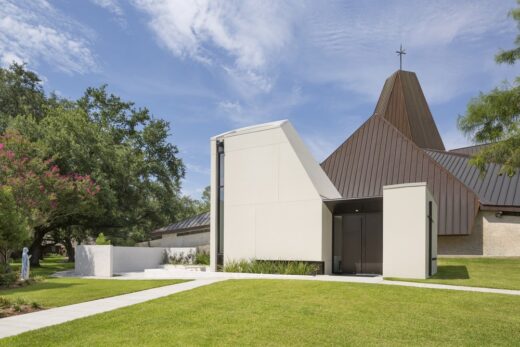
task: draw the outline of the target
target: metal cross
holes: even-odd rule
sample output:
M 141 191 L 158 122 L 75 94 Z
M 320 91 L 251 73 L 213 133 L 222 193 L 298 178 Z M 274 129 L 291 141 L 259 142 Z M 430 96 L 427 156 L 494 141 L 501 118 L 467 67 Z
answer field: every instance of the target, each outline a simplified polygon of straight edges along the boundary
M 397 51 L 395 52 L 399 55 L 400 61 L 400 70 L 402 70 L 402 56 L 406 54 L 406 51 L 402 49 L 402 45 L 401 43 L 399 51 Z

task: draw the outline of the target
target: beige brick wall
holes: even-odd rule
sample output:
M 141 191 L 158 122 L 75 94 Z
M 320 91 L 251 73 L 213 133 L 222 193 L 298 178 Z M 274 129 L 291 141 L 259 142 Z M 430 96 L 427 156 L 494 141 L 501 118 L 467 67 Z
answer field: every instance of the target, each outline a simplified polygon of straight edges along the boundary
M 438 255 L 472 255 L 495 256 L 520 256 L 520 217 L 504 215 L 501 217 L 496 217 L 495 212 L 487 211 L 481 211 L 477 216 L 473 230 L 471 235 L 463 236 L 439 236 L 438 241 Z

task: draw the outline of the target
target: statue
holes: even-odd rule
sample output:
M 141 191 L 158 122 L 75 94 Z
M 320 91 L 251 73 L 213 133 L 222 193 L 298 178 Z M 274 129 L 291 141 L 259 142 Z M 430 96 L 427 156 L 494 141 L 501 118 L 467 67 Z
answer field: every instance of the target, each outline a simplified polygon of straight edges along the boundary
M 21 277 L 24 280 L 28 280 L 29 278 L 30 263 L 30 259 L 32 256 L 28 254 L 29 249 L 26 247 L 23 248 L 22 256 L 22 260 Z

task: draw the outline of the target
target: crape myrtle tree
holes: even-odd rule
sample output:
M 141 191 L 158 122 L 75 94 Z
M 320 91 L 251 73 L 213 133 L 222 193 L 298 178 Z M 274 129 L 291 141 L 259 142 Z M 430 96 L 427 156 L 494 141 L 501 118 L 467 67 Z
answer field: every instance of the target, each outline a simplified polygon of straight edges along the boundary
M 59 169 L 50 159 L 43 159 L 39 156 L 36 144 L 27 140 L 16 131 L 9 129 L 0 136 L 0 188 L 1 192 L 0 207 L 2 218 L 0 225 L 0 252 L 4 261 L 8 259 L 12 251 L 20 247 L 22 242 L 27 241 L 32 233 L 42 233 L 46 230 L 50 230 L 64 221 L 91 210 L 95 202 L 95 196 L 100 189 L 88 175 L 70 174 L 65 175 L 61 174 Z M 32 256 L 37 257 L 41 255 L 36 248 Z
M 464 116 L 459 117 L 458 123 L 461 130 L 472 138 L 475 143 L 480 144 L 489 143 L 472 158 L 472 162 L 484 173 L 486 164 L 492 162 L 503 164 L 502 172 L 512 176 L 520 166 L 520 77 L 517 77 L 513 84 L 504 83 L 502 87 L 496 88 L 486 94 L 482 93 L 477 97 L 471 100 Z M 497 63 L 515 64 L 520 58 L 520 34 L 515 41 L 516 47 L 510 50 L 502 50 L 494 57 Z M 515 8 L 510 13 L 511 17 L 516 20 L 520 29 L 520 8 Z
M 169 122 L 154 118 L 146 108 L 138 108 L 133 104 L 107 92 L 107 86 L 88 88 L 79 100 L 67 100 L 52 96 L 44 100 L 42 116 L 23 111 L 28 107 L 17 107 L 18 111 L 0 113 L 8 131 L 16 131 L 36 145 L 39 157 L 51 159 L 64 175 L 88 175 L 99 188 L 94 201 L 87 212 L 71 215 L 44 229 L 34 229 L 31 248 L 32 254 L 41 252 L 41 241 L 48 233 L 56 240 L 64 243 L 68 250 L 72 249 L 72 239 L 79 241 L 88 237 L 95 239 L 101 231 L 114 244 L 129 244 L 148 239 L 148 233 L 156 228 L 199 212 L 200 202 L 181 195 L 180 182 L 186 172 L 179 156 L 177 147 L 169 142 L 170 131 Z M 31 257 L 32 266 L 38 266 L 38 257 Z M 20 66 L 11 66 L 10 70 L 15 70 Z M 20 98 L 22 104 L 26 99 Z

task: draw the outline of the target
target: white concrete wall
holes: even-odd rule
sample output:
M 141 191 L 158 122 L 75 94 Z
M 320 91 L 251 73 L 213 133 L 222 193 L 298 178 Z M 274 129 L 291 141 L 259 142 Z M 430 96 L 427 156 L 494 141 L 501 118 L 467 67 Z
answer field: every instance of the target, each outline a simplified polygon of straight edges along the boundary
M 211 263 L 214 271 L 216 260 L 216 206 L 218 202 L 216 184 L 216 140 L 223 140 L 225 148 L 224 183 L 224 261 L 244 259 L 316 261 L 325 262 L 325 273 L 331 272 L 331 249 L 332 216 L 322 202 L 323 198 L 337 198 L 341 197 L 326 175 L 307 149 L 289 122 L 283 121 L 234 131 L 212 138 L 212 182 L 211 241 L 212 256 Z
M 126 272 L 136 272 L 151 268 L 156 268 L 163 264 L 165 252 L 171 254 L 177 251 L 195 250 L 195 248 L 145 247 L 116 247 L 109 245 L 80 245 L 76 247 L 75 272 L 81 275 L 87 276 L 106 277 L 110 277 L 117 273 Z
M 429 241 L 428 218 L 428 202 L 433 200 L 433 213 L 434 217 L 433 230 L 433 241 L 437 236 L 437 206 L 432 196 L 428 191 L 426 183 L 412 183 L 387 186 L 383 187 L 383 276 L 388 277 L 415 278 L 419 279 L 428 277 L 429 263 Z M 433 245 L 433 257 L 436 257 L 436 241 Z M 433 274 L 437 270 L 434 263 Z
M 109 245 L 77 245 L 75 252 L 75 273 L 85 276 L 111 277 L 113 274 L 113 270 L 112 255 L 113 247 Z
M 121 247 L 113 247 L 113 273 L 130 272 L 142 271 L 145 269 L 156 268 L 163 263 L 165 252 L 167 248 L 161 247 Z

